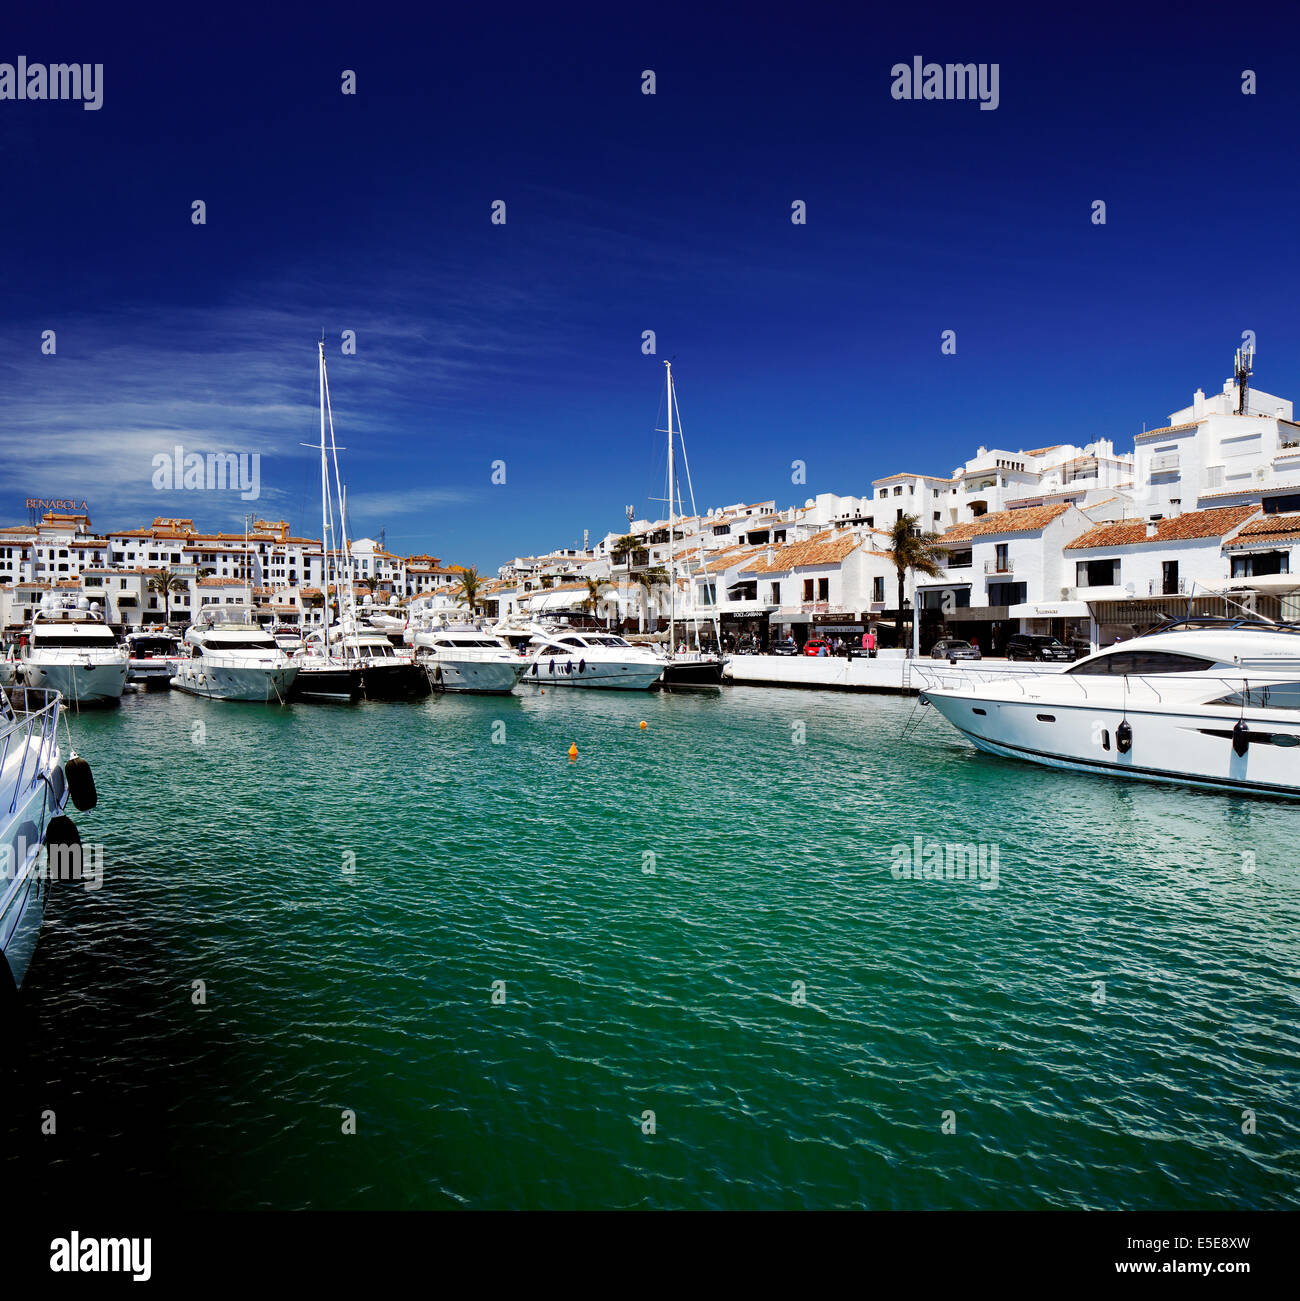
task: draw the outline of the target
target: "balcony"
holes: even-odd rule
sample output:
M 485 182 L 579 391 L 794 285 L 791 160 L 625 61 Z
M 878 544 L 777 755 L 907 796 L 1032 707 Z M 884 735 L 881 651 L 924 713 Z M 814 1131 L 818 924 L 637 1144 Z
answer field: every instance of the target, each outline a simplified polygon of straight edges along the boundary
M 1012 575 L 1015 571 L 1015 566 L 1011 558 L 1001 560 L 993 559 L 984 561 L 984 573 L 990 575 Z
M 1180 465 L 1180 457 L 1178 452 L 1158 453 L 1152 457 L 1150 465 L 1150 473 L 1177 472 Z

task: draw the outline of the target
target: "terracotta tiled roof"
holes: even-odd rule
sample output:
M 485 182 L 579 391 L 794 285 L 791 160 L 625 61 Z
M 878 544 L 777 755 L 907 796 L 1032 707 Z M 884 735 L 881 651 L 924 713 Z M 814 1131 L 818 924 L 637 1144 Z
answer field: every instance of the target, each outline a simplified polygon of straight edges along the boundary
M 1040 456 L 1064 446 L 1063 444 L 1059 444 L 1037 449 L 1033 449 L 1025 451 L 1021 454 L 1029 456 Z
M 839 564 L 860 545 L 859 539 L 850 533 L 837 536 L 829 529 L 807 540 L 787 545 L 775 550 L 771 562 L 765 559 L 766 548 L 752 564 L 743 565 L 742 573 L 779 573 L 802 567 Z
M 766 551 L 764 547 L 732 546 L 711 554 L 706 561 L 705 570 L 710 573 L 718 573 L 757 556 L 761 556 Z
M 1300 539 L 1300 513 L 1269 515 L 1257 520 L 1253 520 L 1246 524 L 1232 541 L 1227 544 L 1229 548 L 1256 545 L 1273 541 Z
M 1161 437 L 1195 428 L 1202 422 L 1197 420 L 1180 424 L 1141 432 L 1136 437 L 1135 442 L 1156 437 Z
M 1233 490 L 1227 490 L 1211 493 L 1198 493 L 1198 500 L 1210 500 L 1218 498 L 1248 496 L 1260 500 L 1265 496 L 1273 496 L 1300 492 L 1300 485 L 1276 485 L 1243 487 Z
M 1133 519 L 1099 524 L 1067 544 L 1065 549 L 1087 549 L 1149 543 L 1156 544 L 1196 539 L 1221 537 L 1232 531 L 1259 510 L 1255 504 L 1190 512 L 1158 521 L 1155 535 L 1148 538 L 1145 520 Z
M 972 540 L 975 536 L 1036 532 L 1042 529 L 1070 509 L 1069 503 L 1057 503 L 1052 505 L 989 513 L 970 521 L 955 525 L 940 536 L 939 541 L 942 545 Z
M 918 478 L 942 482 L 957 482 L 954 479 L 939 475 L 908 472 L 900 472 L 896 474 L 873 480 L 873 485 L 889 482 L 896 479 L 913 478 Z

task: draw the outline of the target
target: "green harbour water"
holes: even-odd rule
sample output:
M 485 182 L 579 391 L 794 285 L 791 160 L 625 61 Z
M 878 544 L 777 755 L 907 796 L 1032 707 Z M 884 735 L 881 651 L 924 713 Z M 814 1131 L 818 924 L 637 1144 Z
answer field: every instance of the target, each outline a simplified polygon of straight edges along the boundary
M 269 708 L 204 701 L 176 693 L 127 696 L 118 710 L 72 717 L 73 740 L 94 766 L 101 806 L 77 818 L 85 843 L 103 844 L 103 888 L 58 885 L 0 1072 L 0 1171 L 27 1197 L 175 1208 L 1294 1208 L 1300 1205 L 1300 806 L 1062 773 L 979 755 L 912 698 L 736 688 L 709 695 L 528 691 L 507 699 L 436 696 L 417 704 Z M 902 880 L 890 869 L 918 835 L 924 845 L 971 844 L 996 854 L 997 881 Z

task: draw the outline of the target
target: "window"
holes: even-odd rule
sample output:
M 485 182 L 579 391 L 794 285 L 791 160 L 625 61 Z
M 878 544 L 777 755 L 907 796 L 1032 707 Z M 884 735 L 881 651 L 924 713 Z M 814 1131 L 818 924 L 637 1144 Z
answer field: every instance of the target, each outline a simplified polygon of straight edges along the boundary
M 954 551 L 949 554 L 949 558 L 946 565 L 948 569 L 968 568 L 972 566 L 972 553 L 969 549 L 964 551 Z
M 1264 514 L 1290 513 L 1300 511 L 1300 494 L 1290 494 L 1271 498 L 1262 502 Z
M 814 601 L 814 580 L 810 579 L 805 579 L 803 586 L 803 599 L 806 603 Z
M 1289 552 L 1260 552 L 1239 556 L 1234 556 L 1232 560 L 1232 578 L 1285 574 L 1289 574 Z
M 1118 586 L 1120 582 L 1120 559 L 1104 559 L 1102 560 L 1081 561 L 1076 563 L 1076 587 L 1102 586 Z
M 818 600 L 824 602 L 829 600 L 829 578 L 821 578 L 817 580 L 818 584 Z
M 989 606 L 1008 606 L 1025 603 L 1026 599 L 1027 584 L 1023 582 L 1018 583 L 1006 582 L 989 584 L 988 591 Z
M 1003 543 L 995 545 L 995 568 L 998 573 L 1006 573 L 1010 572 L 1008 552 L 1008 544 Z
M 1252 687 L 1246 690 L 1236 692 L 1210 702 L 1212 704 L 1239 708 L 1243 706 L 1277 709 L 1300 710 L 1300 683 L 1289 682 Z
M 885 598 L 884 591 L 884 585 L 885 579 L 881 576 L 875 576 L 872 581 L 872 599 L 873 603 L 883 603 Z
M 1068 669 L 1068 673 L 1080 675 L 1147 675 L 1204 671 L 1213 667 L 1213 661 L 1199 657 L 1170 652 L 1134 650 L 1126 650 L 1098 656 L 1090 661 L 1085 661 Z
M 1175 561 L 1164 561 L 1162 565 L 1162 594 L 1169 595 L 1179 593 L 1179 563 Z

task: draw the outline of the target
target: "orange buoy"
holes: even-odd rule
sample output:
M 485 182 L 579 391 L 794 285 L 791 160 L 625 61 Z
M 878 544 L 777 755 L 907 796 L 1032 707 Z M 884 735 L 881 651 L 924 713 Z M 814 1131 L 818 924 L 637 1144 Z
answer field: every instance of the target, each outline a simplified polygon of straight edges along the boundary
M 568 752 L 568 754 L 570 761 L 576 761 L 578 754 L 578 750 L 576 743 L 572 743 Z
M 647 722 L 643 720 L 639 723 L 640 730 L 647 730 Z

